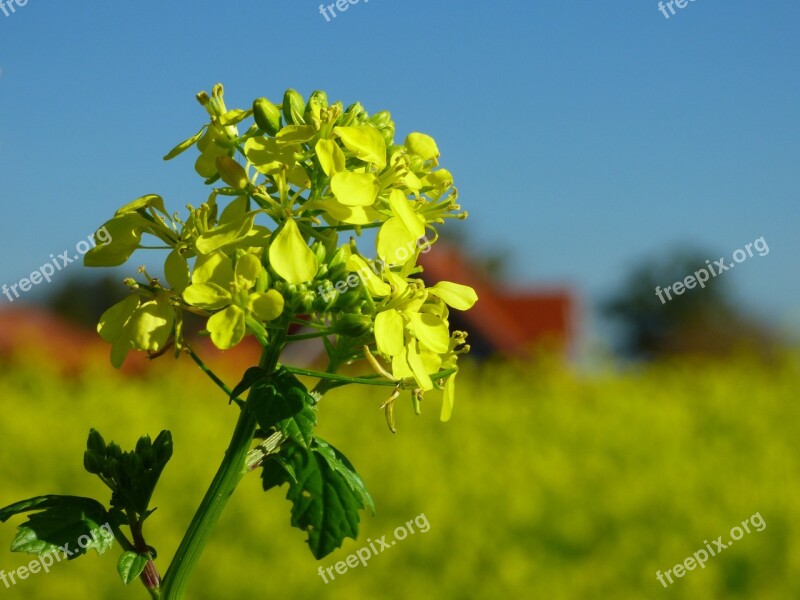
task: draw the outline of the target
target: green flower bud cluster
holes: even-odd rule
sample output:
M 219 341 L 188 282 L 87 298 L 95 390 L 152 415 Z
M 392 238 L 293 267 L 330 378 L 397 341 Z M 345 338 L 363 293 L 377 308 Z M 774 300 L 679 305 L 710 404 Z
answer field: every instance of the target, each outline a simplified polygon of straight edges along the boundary
M 139 515 L 146 515 L 153 490 L 165 466 L 172 456 L 173 446 L 171 434 L 167 431 L 162 431 L 153 442 L 148 435 L 142 436 L 138 441 L 134 451 L 124 451 L 114 442 L 106 443 L 99 432 L 92 429 L 88 437 L 84 460 L 85 469 L 90 473 L 98 475 L 112 490 L 112 506 L 134 512 Z

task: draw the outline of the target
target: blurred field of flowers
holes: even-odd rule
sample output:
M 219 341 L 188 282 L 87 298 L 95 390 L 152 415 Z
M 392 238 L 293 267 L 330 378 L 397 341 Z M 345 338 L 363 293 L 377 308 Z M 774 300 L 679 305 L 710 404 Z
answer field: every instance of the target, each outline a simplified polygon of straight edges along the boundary
M 278 596 L 290 598 L 540 598 L 550 600 L 588 598 L 754 598 L 772 600 L 800 597 L 800 513 L 799 360 L 789 353 L 769 367 L 744 358 L 725 361 L 664 361 L 628 371 L 579 375 L 555 362 L 465 364 L 459 379 L 459 396 L 451 423 L 438 422 L 438 399 L 428 398 L 421 417 L 413 417 L 410 404 L 397 407 L 398 435 L 389 434 L 380 406 L 381 391 L 343 389 L 326 396 L 320 411 L 321 433 L 352 459 L 375 498 L 379 514 L 363 519 L 360 537 L 318 564 L 289 524 L 289 506 L 282 493 L 263 494 L 256 472 L 236 492 L 191 584 L 190 597 L 200 600 Z M 158 509 L 149 522 L 151 540 L 162 556 L 161 569 L 174 551 L 222 455 L 238 410 L 191 364 L 182 361 L 176 370 L 168 357 L 152 364 L 143 377 L 124 377 L 103 362 L 65 378 L 45 360 L 25 357 L 0 363 L 0 434 L 3 440 L 1 505 L 45 492 L 107 497 L 100 483 L 83 472 L 81 461 L 87 432 L 91 426 L 127 447 L 136 442 L 130 431 L 155 435 L 163 428 L 174 432 L 176 452 L 153 499 Z M 5 597 L 37 600 L 70 597 L 107 599 L 140 598 L 146 595 L 139 585 L 124 589 L 114 569 L 119 548 L 102 556 L 90 555 L 1 590 Z M 326 584 L 317 574 L 318 565 L 329 566 L 424 511 L 431 528 Z M 655 576 L 757 512 L 763 516 L 767 529 L 747 536 L 664 590 Z M 0 568 L 9 572 L 32 558 L 7 551 L 19 518 L 0 527 Z

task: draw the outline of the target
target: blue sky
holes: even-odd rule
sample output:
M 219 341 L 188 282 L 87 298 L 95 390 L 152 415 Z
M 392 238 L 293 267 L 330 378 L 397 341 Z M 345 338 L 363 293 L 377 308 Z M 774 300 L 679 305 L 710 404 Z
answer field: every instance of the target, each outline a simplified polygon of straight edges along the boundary
M 359 99 L 370 112 L 391 109 L 401 136 L 414 129 L 435 135 L 470 217 L 466 226 L 475 251 L 506 247 L 513 252 L 512 277 L 518 286 L 560 284 L 574 287 L 586 307 L 619 288 L 634 264 L 691 245 L 706 249 L 713 260 L 764 236 L 771 251 L 724 275 L 744 303 L 779 323 L 800 327 L 798 259 L 800 255 L 800 82 L 800 4 L 786 0 L 767 3 L 696 0 L 667 21 L 653 2 L 424 2 L 420 0 L 363 0 L 328 23 L 319 13 L 319 1 L 90 2 L 30 0 L 7 18 L 0 12 L 0 194 L 3 207 L 0 282 L 13 283 L 93 231 L 122 204 L 146 193 L 159 193 L 175 211 L 204 197 L 188 157 L 166 163 L 160 157 L 176 143 L 195 132 L 206 118 L 193 95 L 221 80 L 229 105 L 247 105 L 258 95 L 278 99 L 288 86 L 305 93 L 321 88 L 346 104 Z

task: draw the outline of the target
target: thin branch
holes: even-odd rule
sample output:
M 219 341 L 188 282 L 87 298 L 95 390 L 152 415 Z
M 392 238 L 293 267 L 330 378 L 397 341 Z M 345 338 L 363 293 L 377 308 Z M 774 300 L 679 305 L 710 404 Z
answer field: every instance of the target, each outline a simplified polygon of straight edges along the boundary
M 184 346 L 186 352 L 194 361 L 211 379 L 214 383 L 224 391 L 229 398 L 232 396 L 232 390 L 212 371 L 205 364 L 200 358 L 186 343 Z M 232 399 L 241 409 L 244 405 L 244 401 L 238 397 Z

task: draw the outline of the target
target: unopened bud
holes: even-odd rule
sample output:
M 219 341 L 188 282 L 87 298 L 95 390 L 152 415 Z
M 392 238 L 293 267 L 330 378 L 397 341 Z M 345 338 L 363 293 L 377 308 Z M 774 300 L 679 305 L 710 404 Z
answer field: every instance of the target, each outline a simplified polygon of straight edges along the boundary
M 279 107 L 265 98 L 257 98 L 253 104 L 253 114 L 256 124 L 269 135 L 274 136 L 281 128 L 281 115 Z
M 289 89 L 285 92 L 282 109 L 284 119 L 288 124 L 301 125 L 306 124 L 303 116 L 306 108 L 306 104 L 301 95 L 295 90 Z

